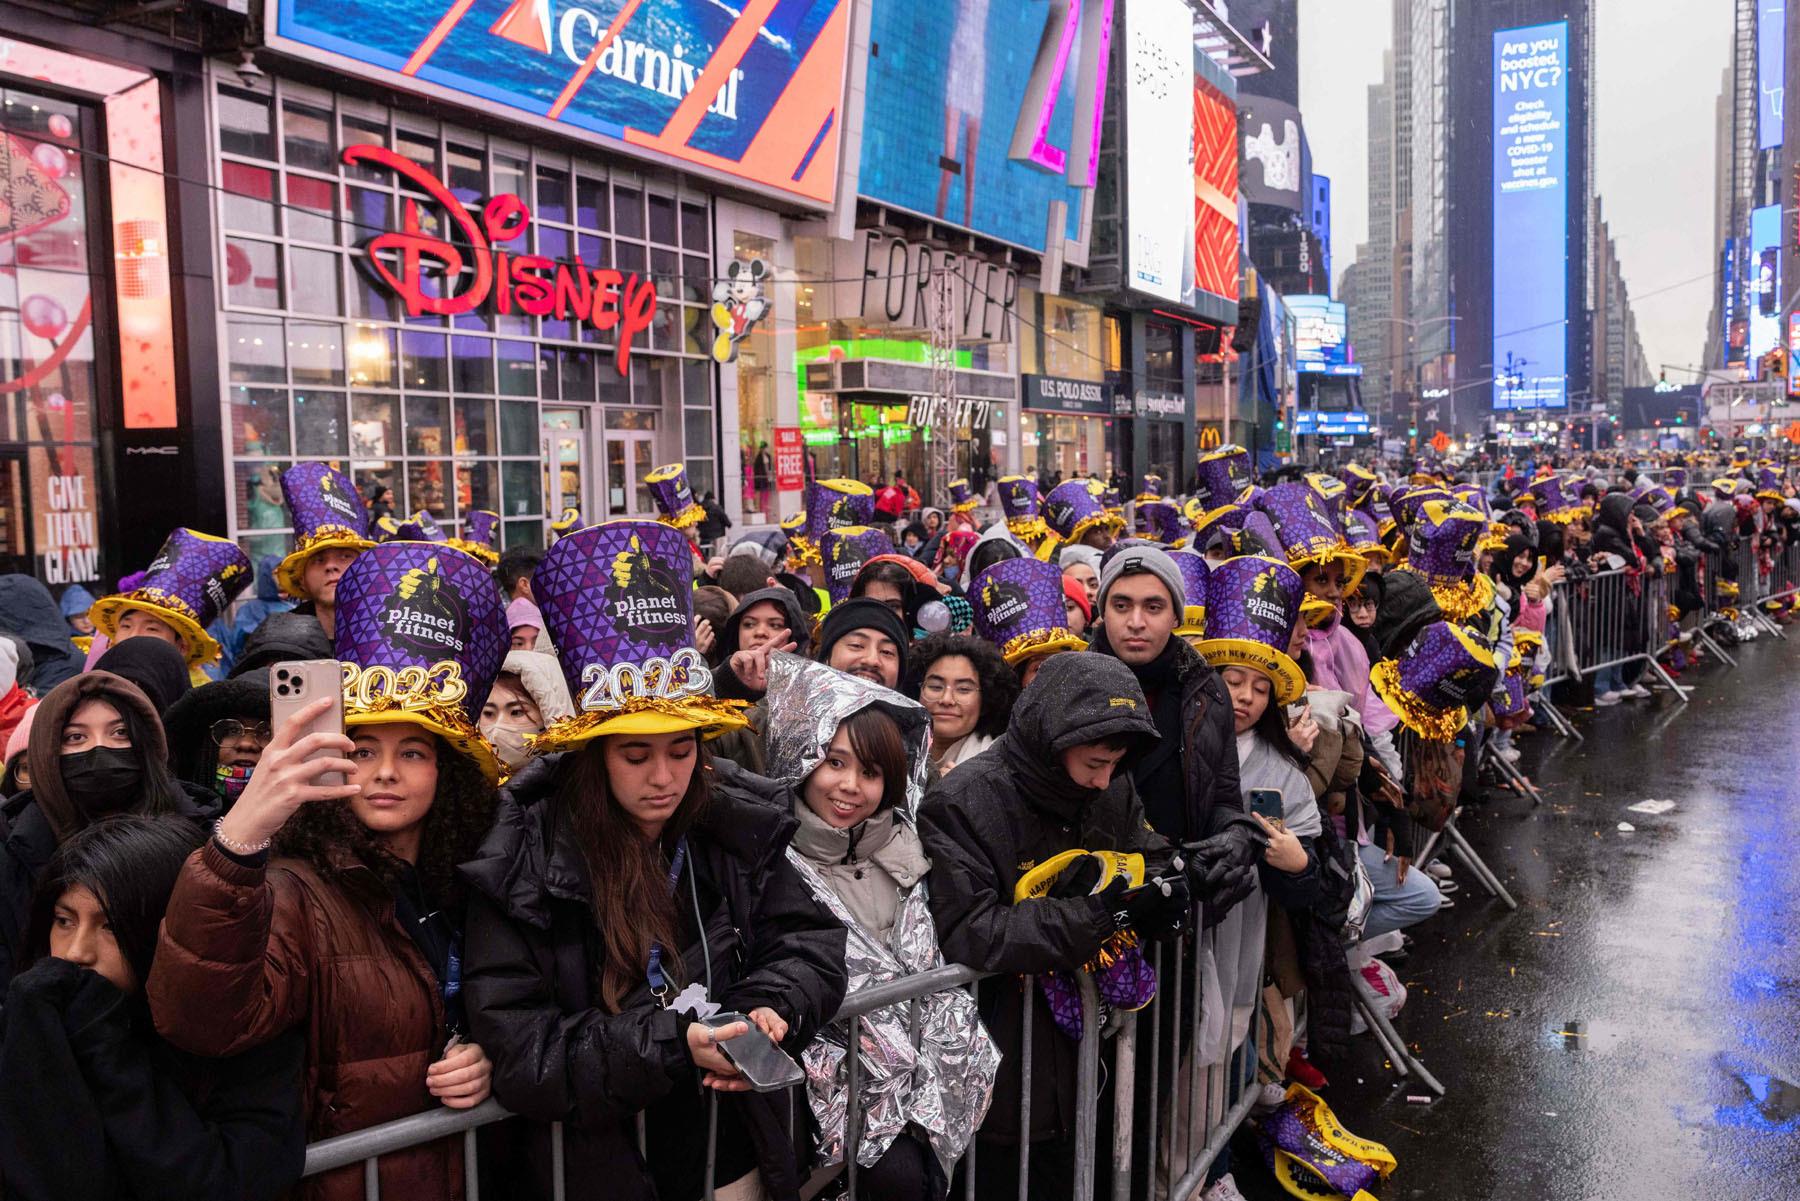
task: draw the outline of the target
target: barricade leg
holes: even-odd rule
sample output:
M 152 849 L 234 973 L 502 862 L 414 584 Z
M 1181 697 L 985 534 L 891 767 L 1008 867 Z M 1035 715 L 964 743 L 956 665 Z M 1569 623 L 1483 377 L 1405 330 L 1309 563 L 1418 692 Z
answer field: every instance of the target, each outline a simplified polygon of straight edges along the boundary
M 1584 742 L 1585 738 L 1548 698 L 1542 691 L 1532 697 L 1533 708 L 1541 710 L 1549 720 L 1553 728 L 1564 738 L 1571 738 L 1578 742 Z
M 1660 679 L 1661 683 L 1679 699 L 1684 702 L 1688 700 L 1691 689 L 1676 682 L 1654 655 L 1646 655 L 1646 659 L 1649 669 Z
M 1381 999 L 1375 996 L 1371 987 L 1358 972 L 1352 972 L 1351 977 L 1357 1006 L 1387 1053 L 1397 1075 L 1403 1077 L 1414 1076 L 1430 1091 L 1440 1097 L 1446 1095 L 1447 1090 L 1411 1052 L 1381 1008 Z
M 1735 669 L 1738 665 L 1737 660 L 1724 649 L 1708 632 L 1704 623 L 1694 627 L 1692 632 L 1694 639 L 1702 644 L 1708 654 L 1721 660 L 1728 666 Z
M 1511 910 L 1518 910 L 1518 904 L 1498 878 L 1485 863 L 1456 827 L 1454 814 L 1446 823 L 1443 833 L 1452 851 L 1470 870 L 1488 891 L 1503 902 Z

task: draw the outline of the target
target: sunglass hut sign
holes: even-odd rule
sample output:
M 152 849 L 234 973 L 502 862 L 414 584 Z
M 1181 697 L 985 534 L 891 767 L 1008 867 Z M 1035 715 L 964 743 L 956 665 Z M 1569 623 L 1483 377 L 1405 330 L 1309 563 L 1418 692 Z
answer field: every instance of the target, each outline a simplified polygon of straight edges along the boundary
M 633 347 L 656 316 L 657 297 L 653 281 L 635 273 L 588 265 L 578 257 L 572 262 L 500 248 L 509 243 L 525 244 L 531 220 L 530 209 L 518 195 L 500 194 L 488 200 L 478 217 L 465 208 L 440 180 L 412 161 L 380 145 L 354 145 L 343 150 L 343 162 L 381 167 L 431 199 L 440 215 L 427 230 L 416 198 L 403 197 L 401 228 L 374 235 L 363 243 L 361 266 L 382 286 L 403 300 L 409 315 L 458 315 L 484 309 L 503 315 L 515 313 L 583 322 L 600 331 L 615 331 L 614 358 L 618 375 L 628 374 Z M 458 236 L 454 241 L 437 233 L 452 228 Z

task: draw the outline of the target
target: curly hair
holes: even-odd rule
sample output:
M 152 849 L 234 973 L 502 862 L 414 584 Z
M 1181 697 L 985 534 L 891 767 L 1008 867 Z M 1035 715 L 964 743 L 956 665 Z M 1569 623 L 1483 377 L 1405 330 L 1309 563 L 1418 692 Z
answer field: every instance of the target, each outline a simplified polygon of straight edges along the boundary
M 917 698 L 926 676 L 935 660 L 953 655 L 966 657 L 974 667 L 980 688 L 980 713 L 975 728 L 975 733 L 989 737 L 997 737 L 1005 732 L 1020 687 L 1015 669 L 1006 663 L 997 648 L 986 640 L 966 634 L 937 633 L 930 635 L 913 645 L 908 656 L 911 670 L 907 694 Z
M 416 872 L 426 892 L 438 905 L 459 908 L 465 891 L 455 870 L 458 864 L 473 858 L 494 819 L 497 792 L 473 762 L 436 737 L 438 780 L 433 802 L 424 822 Z M 376 871 L 385 881 L 395 879 L 401 862 L 387 850 L 378 837 L 357 819 L 347 799 L 306 804 L 289 819 L 273 840 L 274 854 L 306 860 L 325 879 L 336 879 L 343 874 L 332 853 L 347 851 L 360 863 Z

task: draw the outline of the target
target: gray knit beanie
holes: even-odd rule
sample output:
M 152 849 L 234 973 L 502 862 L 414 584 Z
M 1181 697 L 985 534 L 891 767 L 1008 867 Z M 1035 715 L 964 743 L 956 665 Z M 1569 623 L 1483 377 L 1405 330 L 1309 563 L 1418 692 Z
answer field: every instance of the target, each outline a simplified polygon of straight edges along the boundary
M 1184 581 L 1178 566 L 1166 552 L 1154 546 L 1132 546 L 1108 556 L 1100 575 L 1100 586 L 1096 616 L 1104 609 L 1108 592 L 1115 581 L 1128 575 L 1153 574 L 1164 584 L 1170 594 L 1175 611 L 1179 614 L 1184 610 L 1186 603 Z

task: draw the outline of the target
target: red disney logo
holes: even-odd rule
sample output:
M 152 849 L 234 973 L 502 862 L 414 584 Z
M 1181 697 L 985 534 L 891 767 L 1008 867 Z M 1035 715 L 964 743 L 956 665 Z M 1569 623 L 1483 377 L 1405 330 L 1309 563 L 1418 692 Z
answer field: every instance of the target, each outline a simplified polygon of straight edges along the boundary
M 500 315 L 517 311 L 536 316 L 581 320 L 601 331 L 617 329 L 614 354 L 617 373 L 628 374 L 633 342 L 651 324 L 658 305 L 653 281 L 612 269 L 588 267 L 578 256 L 573 263 L 493 249 L 523 235 L 530 222 L 530 209 L 517 194 L 496 195 L 485 204 L 478 223 L 440 180 L 412 161 L 379 145 L 353 145 L 342 152 L 346 164 L 370 163 L 387 168 L 437 202 L 468 248 L 422 231 L 417 201 L 405 198 L 402 229 L 378 234 L 364 244 L 367 268 L 406 303 L 408 315 L 468 313 L 489 302 Z M 442 268 L 432 274 L 437 285 L 458 277 L 468 278 L 467 285 L 452 295 L 426 290 L 422 265 L 427 258 Z M 398 252 L 398 269 L 379 256 L 385 251 Z

